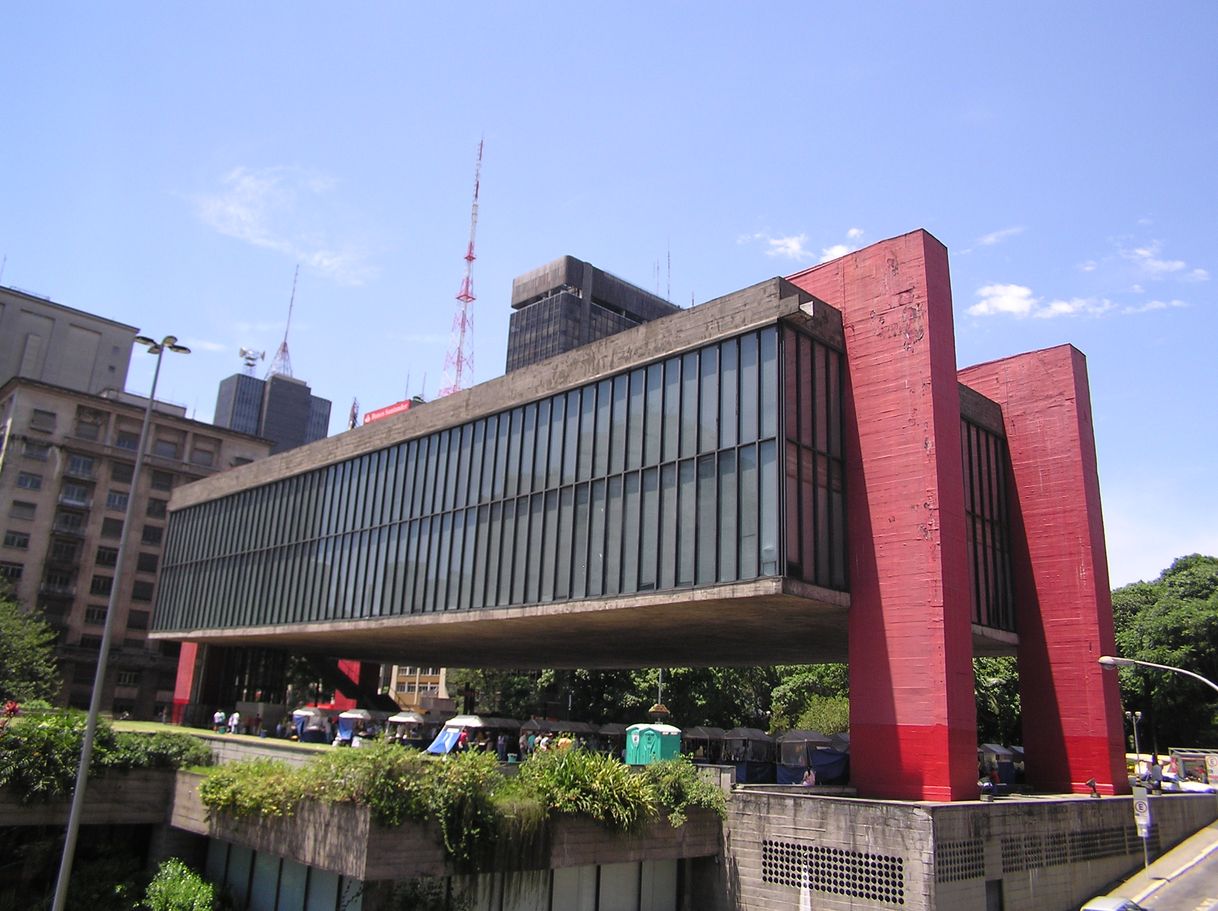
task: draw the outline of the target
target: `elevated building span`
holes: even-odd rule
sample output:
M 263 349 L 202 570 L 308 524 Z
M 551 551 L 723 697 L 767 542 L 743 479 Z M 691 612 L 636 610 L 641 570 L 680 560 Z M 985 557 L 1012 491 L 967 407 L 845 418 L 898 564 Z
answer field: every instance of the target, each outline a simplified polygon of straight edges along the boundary
M 364 659 L 491 667 L 621 667 L 849 661 L 855 783 L 866 795 L 954 800 L 976 794 L 976 729 L 971 658 L 983 654 L 1017 654 L 1037 704 L 1060 707 L 1024 724 L 1043 728 L 1043 752 L 1028 761 L 1029 776 L 1071 791 L 1093 777 L 1110 791 L 1124 789 L 1115 684 L 1088 666 L 1087 649 L 1111 650 L 1112 636 L 1085 370 L 1081 354 L 1067 346 L 957 372 L 946 249 L 919 230 L 784 279 L 777 277 L 690 309 L 670 313 L 395 416 L 179 489 L 174 495 L 154 636 L 184 640 L 178 698 L 198 701 L 208 661 L 199 647 L 266 646 Z M 1053 681 L 1068 678 L 1095 693 L 1080 710 Z M 1036 469 L 1051 453 L 1055 483 Z M 1030 420 L 1051 399 L 1053 420 Z M 1066 566 L 1086 583 L 1063 586 Z M 1027 517 L 1035 517 L 1037 539 L 1028 544 Z M 1053 515 L 1069 532 L 1055 539 Z

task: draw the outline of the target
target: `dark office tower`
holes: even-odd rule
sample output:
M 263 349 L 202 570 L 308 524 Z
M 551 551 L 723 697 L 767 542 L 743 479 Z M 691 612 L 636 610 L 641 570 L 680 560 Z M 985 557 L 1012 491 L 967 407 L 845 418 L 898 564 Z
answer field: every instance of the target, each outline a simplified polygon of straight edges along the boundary
M 327 436 L 331 402 L 312 395 L 307 382 L 280 374 L 274 374 L 264 381 L 252 376 L 238 374 L 227 378 L 220 383 L 214 419 L 216 425 L 263 437 L 273 442 L 272 454 L 285 451 Z
M 643 323 L 677 312 L 680 308 L 657 296 L 571 256 L 564 256 L 548 264 L 517 277 L 513 282 L 506 369 L 510 372 Z
M 220 383 L 214 418 L 214 423 L 219 426 L 258 436 L 261 428 L 262 401 L 265 382 L 255 377 L 242 374 L 236 374 L 225 379 Z

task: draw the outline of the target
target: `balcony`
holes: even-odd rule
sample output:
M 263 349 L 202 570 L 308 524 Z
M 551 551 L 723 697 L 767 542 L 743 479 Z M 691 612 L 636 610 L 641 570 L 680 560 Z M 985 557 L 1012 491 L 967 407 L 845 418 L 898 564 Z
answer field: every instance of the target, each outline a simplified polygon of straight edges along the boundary
M 44 581 L 40 584 L 39 591 L 40 595 L 56 598 L 63 598 L 70 599 L 75 597 L 75 585 L 70 582 L 52 582 Z
M 76 538 L 83 539 L 86 533 L 86 528 L 83 523 L 77 524 L 56 520 L 51 528 L 54 533 Z
M 58 498 L 58 504 L 84 510 L 90 509 L 92 504 L 91 497 L 83 497 L 79 494 L 68 492 L 61 492 Z

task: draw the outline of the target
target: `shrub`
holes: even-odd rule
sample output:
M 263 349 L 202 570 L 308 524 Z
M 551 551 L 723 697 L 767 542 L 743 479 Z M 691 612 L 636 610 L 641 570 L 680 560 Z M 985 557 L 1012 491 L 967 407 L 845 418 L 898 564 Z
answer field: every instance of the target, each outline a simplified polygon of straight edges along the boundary
M 438 764 L 424 754 L 382 741 L 359 749 L 344 749 L 320 754 L 301 771 L 303 791 L 312 797 L 329 802 L 352 802 L 369 806 L 376 821 L 385 826 L 398 826 L 408 819 L 425 819 L 428 811 L 428 792 Z
M 205 766 L 211 764 L 212 755 L 208 745 L 198 738 L 192 736 L 165 732 L 152 733 L 116 732 L 112 746 L 102 756 L 101 763 L 103 767 L 121 769 L 144 768 L 176 769 L 194 766 Z
M 657 802 L 669 809 L 669 820 L 674 828 L 679 828 L 686 821 L 688 807 L 700 807 L 714 811 L 721 819 L 726 817 L 726 799 L 722 789 L 700 776 L 696 767 L 687 757 L 681 756 L 646 766 L 641 774 L 655 793 Z
M 306 796 L 304 776 L 297 770 L 279 760 L 253 760 L 224 764 L 217 767 L 206 776 L 200 786 L 200 795 L 203 803 L 211 810 L 229 812 L 236 816 L 291 816 L 301 799 Z
M 216 904 L 215 888 L 182 861 L 176 858 L 171 858 L 161 863 L 146 891 L 144 900 L 139 907 L 153 911 L 212 911 Z
M 73 710 L 57 710 L 34 715 L 20 715 L 0 733 L 0 787 L 16 791 L 23 800 L 46 799 L 70 793 L 74 787 L 86 724 L 86 714 Z M 98 774 L 108 769 L 123 770 L 139 768 L 180 768 L 187 765 L 202 765 L 210 762 L 210 751 L 201 741 L 188 735 L 170 734 L 115 733 L 105 720 L 99 719 L 95 733 L 89 774 Z
M 75 782 L 85 725 L 85 716 L 77 711 L 19 718 L 9 724 L 0 737 L 0 788 L 15 791 L 23 802 L 35 799 L 47 799 L 71 792 Z M 101 739 L 103 731 L 100 723 L 94 742 Z
M 644 778 L 613 758 L 601 754 L 572 749 L 537 753 L 521 767 L 521 780 L 534 787 L 550 811 L 559 813 L 587 815 L 609 827 L 624 830 L 631 828 L 656 813 L 656 803 L 654 793 Z

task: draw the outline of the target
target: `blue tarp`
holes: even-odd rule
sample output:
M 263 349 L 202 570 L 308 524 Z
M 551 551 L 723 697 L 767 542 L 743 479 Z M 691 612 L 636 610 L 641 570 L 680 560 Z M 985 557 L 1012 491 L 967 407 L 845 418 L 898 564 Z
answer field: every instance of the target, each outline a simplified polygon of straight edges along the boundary
M 817 784 L 846 784 L 849 779 L 849 755 L 834 750 L 820 749 L 811 752 L 812 760 L 811 767 L 815 774 Z M 776 770 L 778 784 L 801 784 L 808 765 L 779 764 Z
M 426 751 L 427 753 L 439 755 L 445 755 L 452 751 L 455 747 L 460 734 L 460 729 L 450 729 L 445 728 L 436 737 Z
M 744 761 L 734 763 L 736 770 L 736 779 L 738 783 L 775 783 L 775 763 L 759 761 Z
M 351 718 L 345 718 L 340 715 L 337 721 L 337 735 L 340 740 L 349 742 L 353 739 L 356 726 L 359 719 Z

